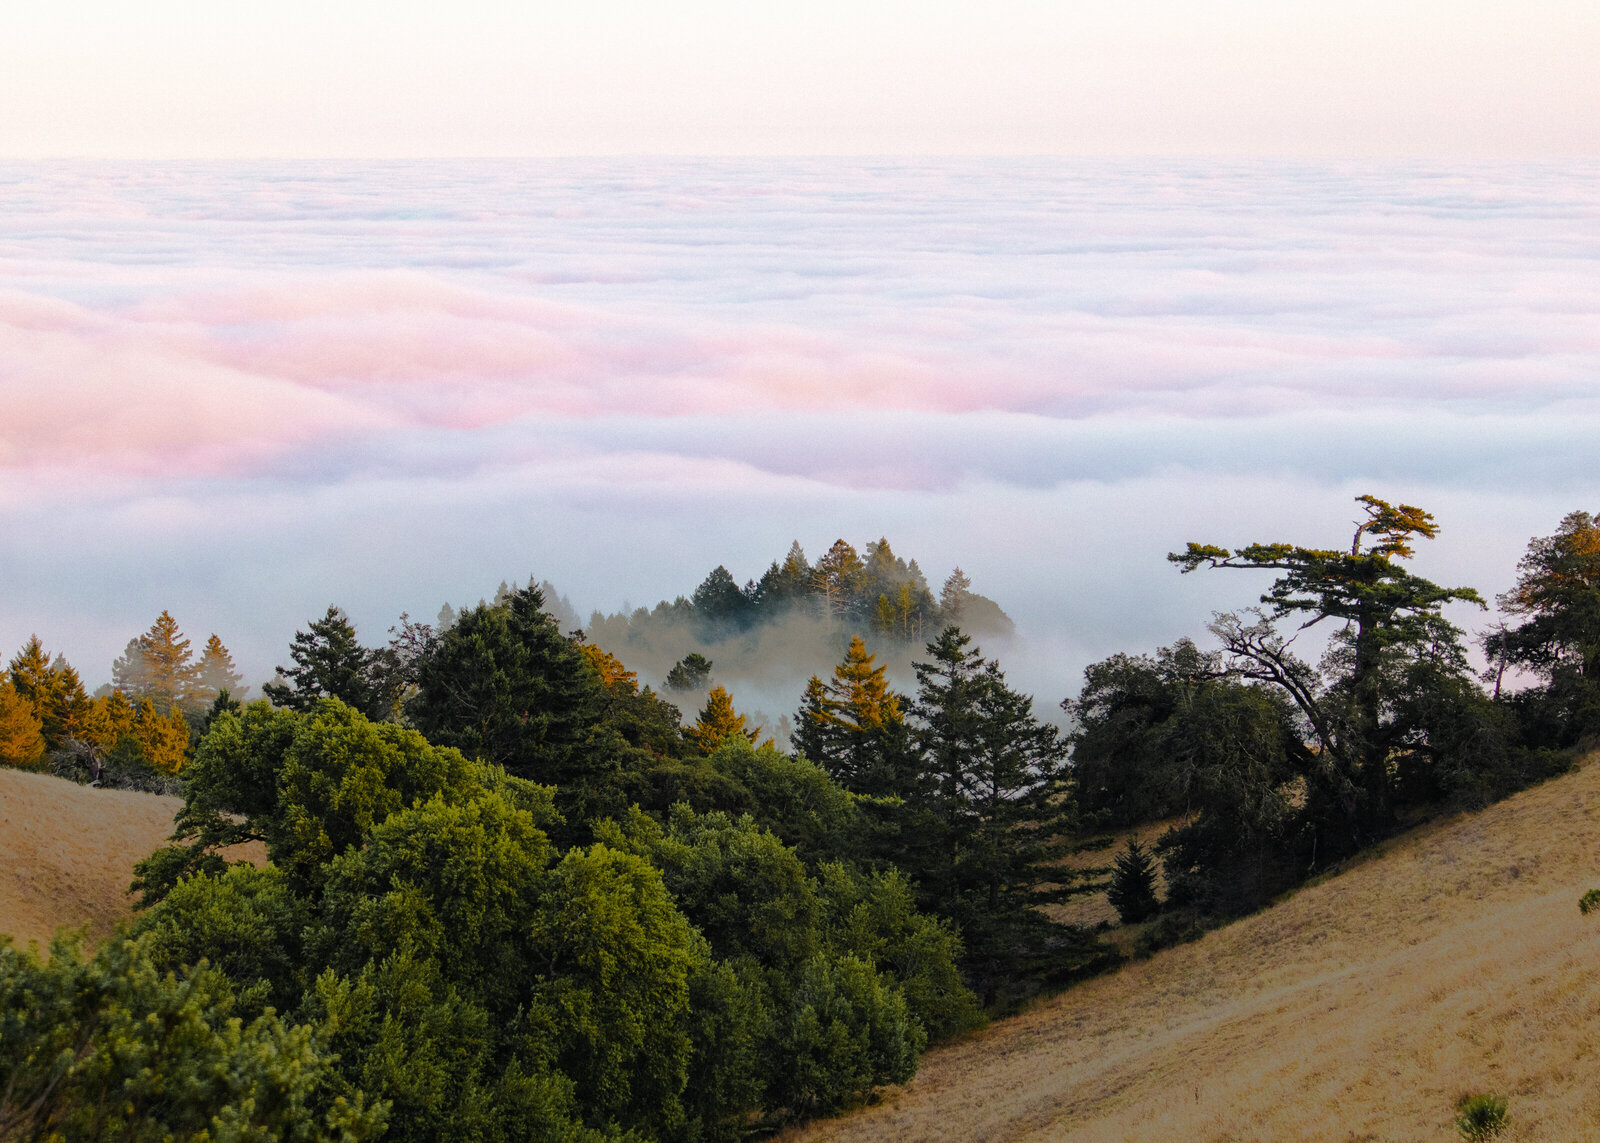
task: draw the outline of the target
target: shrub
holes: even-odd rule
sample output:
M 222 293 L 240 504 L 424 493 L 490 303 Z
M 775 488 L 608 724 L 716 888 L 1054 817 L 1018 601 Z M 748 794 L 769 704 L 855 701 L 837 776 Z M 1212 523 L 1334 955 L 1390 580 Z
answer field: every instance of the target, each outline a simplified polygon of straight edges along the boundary
M 1507 1100 L 1488 1092 L 1463 1097 L 1457 1105 L 1456 1127 L 1462 1138 L 1473 1142 L 1492 1139 L 1500 1134 L 1510 1122 Z
M 1579 899 L 1578 906 L 1582 914 L 1586 915 L 1600 906 L 1600 889 L 1590 889 Z

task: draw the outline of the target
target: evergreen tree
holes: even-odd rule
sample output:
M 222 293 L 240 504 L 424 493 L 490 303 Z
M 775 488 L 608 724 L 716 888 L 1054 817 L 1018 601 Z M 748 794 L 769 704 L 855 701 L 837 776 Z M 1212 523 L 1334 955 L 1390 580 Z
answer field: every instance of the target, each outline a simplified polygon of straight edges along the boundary
M 834 670 L 832 680 L 825 684 L 813 677 L 796 718 L 799 728 L 795 739 L 802 751 L 830 772 L 835 779 L 853 792 L 870 795 L 897 795 L 905 783 L 907 768 L 914 765 L 898 696 L 889 687 L 885 665 L 875 665 L 876 656 L 867 652 L 862 638 L 854 636 L 844 659 Z
M 774 561 L 758 582 L 753 593 L 754 604 L 765 618 L 775 618 L 814 593 L 814 572 L 800 544 L 796 539 L 782 562 Z
M 146 633 L 130 641 L 123 656 L 113 663 L 113 686 L 122 690 L 134 701 L 149 700 L 163 713 L 175 707 L 197 707 L 205 704 L 196 701 L 193 692 L 197 681 L 198 667 L 193 661 L 190 640 L 184 636 L 169 612 L 164 610 Z
M 535 586 L 513 589 L 504 604 L 479 606 L 460 613 L 454 626 L 440 635 L 416 665 L 416 691 L 405 707 L 409 719 L 430 741 L 501 766 L 515 776 L 559 787 L 564 812 L 570 812 L 573 828 L 616 798 L 627 744 L 604 719 L 608 696 L 600 675 L 579 643 L 560 632 L 556 622 L 544 609 L 542 592 Z
M 51 753 L 62 749 L 77 732 L 91 705 L 76 670 L 59 655 L 52 660 L 43 647 L 37 635 L 33 635 L 9 662 L 10 679 L 18 695 L 29 703 L 41 723 L 45 750 Z
M 741 735 L 753 743 L 759 734 L 759 729 L 748 729 L 745 716 L 736 712 L 727 690 L 719 685 L 712 688 L 705 706 L 700 712 L 695 724 L 684 731 L 685 735 L 706 755 L 711 754 L 724 738 L 730 735 Z
M 45 742 L 42 731 L 44 725 L 35 713 L 33 705 L 19 693 L 9 676 L 0 676 L 0 765 L 32 769 L 43 761 L 45 754 Z
M 708 635 L 716 638 L 729 631 L 742 629 L 749 621 L 751 601 L 724 566 L 718 565 L 695 590 L 691 599 L 698 619 Z
M 697 652 L 691 652 L 670 669 L 664 684 L 668 690 L 680 692 L 696 692 L 704 689 L 709 681 L 714 664 L 709 659 Z
M 822 599 L 825 618 L 845 622 L 861 614 L 864 594 L 868 582 L 866 566 L 851 545 L 841 538 L 819 559 L 813 571 L 814 592 Z
M 948 624 L 959 624 L 963 618 L 972 597 L 970 578 L 957 566 L 943 584 L 939 604 L 941 618 Z
M 1155 864 L 1152 855 L 1130 835 L 1124 850 L 1115 857 L 1112 879 L 1106 895 L 1124 924 L 1136 924 L 1156 914 L 1161 906 L 1155 892 L 1156 879 Z
M 343 610 L 331 604 L 324 616 L 309 623 L 307 629 L 295 633 L 290 650 L 293 668 L 276 668 L 283 681 L 264 684 L 262 693 L 278 707 L 301 711 L 312 710 L 321 698 L 336 698 L 374 719 L 383 719 L 391 714 L 392 698 L 374 679 L 376 654 L 359 643 L 356 632 Z
M 216 634 L 212 633 L 208 638 L 196 669 L 195 681 L 190 694 L 190 703 L 197 707 L 211 705 L 220 693 L 225 692 L 237 700 L 244 696 L 245 690 L 241 687 L 242 677 L 237 670 L 232 656 Z

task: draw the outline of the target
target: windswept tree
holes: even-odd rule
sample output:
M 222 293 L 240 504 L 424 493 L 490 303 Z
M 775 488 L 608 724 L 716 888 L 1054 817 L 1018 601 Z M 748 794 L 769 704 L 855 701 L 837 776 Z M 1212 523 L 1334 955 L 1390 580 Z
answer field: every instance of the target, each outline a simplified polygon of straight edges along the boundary
M 1412 505 L 1395 505 L 1368 495 L 1356 498 L 1362 512 L 1348 550 L 1316 549 L 1284 543 L 1252 544 L 1236 550 L 1194 543 L 1168 557 L 1186 573 L 1205 567 L 1280 572 L 1261 599 L 1263 609 L 1218 616 L 1210 629 L 1221 640 L 1234 673 L 1280 687 L 1300 709 L 1317 745 L 1312 793 L 1329 799 L 1354 835 L 1337 843 L 1342 848 L 1390 828 L 1397 792 L 1415 776 L 1408 772 L 1440 765 L 1460 740 L 1496 731 L 1485 698 L 1472 687 L 1462 647 L 1462 632 L 1442 616 L 1443 605 L 1456 601 L 1483 605 L 1476 590 L 1443 587 L 1410 572 L 1399 562 L 1412 557 L 1416 538 L 1432 538 L 1438 530 L 1432 515 Z M 1287 618 L 1304 630 L 1326 622 L 1338 624 L 1320 670 L 1298 658 L 1276 625 Z M 1442 707 L 1434 698 L 1450 695 Z

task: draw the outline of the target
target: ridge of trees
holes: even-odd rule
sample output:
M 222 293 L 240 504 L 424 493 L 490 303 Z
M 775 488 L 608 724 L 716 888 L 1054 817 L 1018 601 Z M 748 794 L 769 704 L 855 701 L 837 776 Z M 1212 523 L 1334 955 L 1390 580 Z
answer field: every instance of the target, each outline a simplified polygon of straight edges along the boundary
M 202 1105 L 239 1138 L 729 1140 L 863 1100 L 912 1074 L 922 1050 L 1031 994 L 1116 959 L 1088 928 L 1061 922 L 1056 905 L 1108 884 L 1067 857 L 1118 827 L 1174 819 L 1151 852 L 1131 842 L 1115 861 L 1111 903 L 1154 944 L 1249 908 L 1438 807 L 1474 807 L 1565 768 L 1574 746 L 1600 730 L 1600 523 L 1580 512 L 1531 544 L 1502 607 L 1511 620 L 1482 637 L 1490 673 L 1476 678 L 1446 603 L 1482 603 L 1471 589 L 1440 587 L 1404 566 L 1438 525 L 1424 510 L 1363 495 L 1349 547 L 1190 544 L 1169 558 L 1181 569 L 1267 574 L 1259 607 L 1213 616 L 1214 651 L 1184 639 L 1148 655 L 1119 654 L 1088 667 L 1065 732 L 1045 721 L 959 623 L 945 622 L 971 590 L 958 571 L 924 626 L 911 692 L 898 694 L 880 657 L 909 631 L 903 610 L 856 631 L 866 593 L 821 589 L 797 544 L 765 590 L 826 612 L 848 638 L 837 665 L 807 682 L 794 715 L 793 751 L 779 750 L 717 684 L 691 723 L 619 656 L 569 625 L 532 581 L 423 625 L 403 616 L 385 646 L 365 647 L 337 607 L 308 622 L 264 699 L 244 706 L 219 683 L 238 679 L 216 636 L 210 678 L 167 613 L 118 660 L 123 689 L 89 698 L 72 668 L 30 639 L 0 682 L 0 755 L 15 765 L 128 749 L 153 768 L 159 726 L 172 732 L 170 769 L 185 800 L 170 843 L 137 866 L 140 912 L 130 931 L 88 958 L 64 944 L 47 960 L 0 947 L 0 1067 L 0 1134 L 200 1138 Z M 134 1058 L 161 1059 L 192 1100 L 166 1110 L 134 1087 L 109 1113 L 100 1094 Z M 819 564 L 842 585 L 871 564 L 836 546 Z M 672 694 L 698 694 L 714 664 L 686 655 Z M 1334 628 L 1316 664 L 1295 653 L 1296 630 Z M 718 575 L 696 607 L 740 607 Z M 264 868 L 228 859 L 241 841 L 266 847 Z M 868 555 L 899 571 L 885 542 Z M 1503 687 L 1512 670 L 1533 684 Z

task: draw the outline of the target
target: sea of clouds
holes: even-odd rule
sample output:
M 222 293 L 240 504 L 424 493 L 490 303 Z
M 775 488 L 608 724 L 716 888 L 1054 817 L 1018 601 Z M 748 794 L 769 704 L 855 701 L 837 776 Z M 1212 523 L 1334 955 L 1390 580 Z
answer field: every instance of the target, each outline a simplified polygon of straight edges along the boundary
M 884 534 L 937 582 L 958 564 L 1019 623 L 1010 672 L 1049 706 L 1074 690 L 1086 662 L 1200 633 L 1212 610 L 1250 604 L 1266 583 L 1245 573 L 1178 576 L 1162 557 L 1186 541 L 1347 543 L 1360 492 L 1433 510 L 1444 530 L 1417 558 L 1421 573 L 1493 595 L 1509 586 L 1524 545 L 1574 509 L 1600 510 L 1600 165 L 1325 164 L 1199 160 L 610 160 L 391 163 L 0 163 L 0 654 L 37 632 L 96 684 L 127 640 L 166 607 L 194 637 L 217 631 L 254 682 L 271 674 L 296 627 L 338 602 L 374 643 L 403 610 L 422 618 L 492 593 L 502 579 L 549 578 L 585 614 L 687 594 L 716 563 L 746 580 L 798 539 L 814 557 L 841 535 L 858 545 Z

